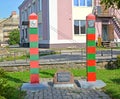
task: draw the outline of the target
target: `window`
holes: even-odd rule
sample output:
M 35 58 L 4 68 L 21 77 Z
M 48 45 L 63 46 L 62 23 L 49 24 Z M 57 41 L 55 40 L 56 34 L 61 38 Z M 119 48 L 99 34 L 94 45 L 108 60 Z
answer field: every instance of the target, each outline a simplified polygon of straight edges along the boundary
M 42 11 L 42 0 L 38 0 L 38 4 L 39 8 L 38 6 L 39 10 L 37 11 Z
M 23 39 L 24 37 L 24 29 L 22 29 Z
M 38 24 L 39 29 L 38 27 L 39 33 L 39 40 L 42 40 L 43 35 L 42 32 L 42 24 L 40 24 L 42 23 Z
M 28 9 L 28 15 L 32 14 L 31 13 L 31 6 L 29 6 Z
M 34 12 L 36 12 L 36 8 L 35 1 L 32 5 L 32 12 L 36 13 Z
M 80 21 L 76 20 L 74 22 L 74 34 L 79 34 L 79 22 Z
M 28 15 L 27 10 L 24 11 L 25 15 L 25 20 L 27 20 L 28 19 Z
M 23 10 L 22 15 L 22 21 L 26 20 L 25 19 L 25 14 Z
M 27 31 L 27 27 L 25 30 L 26 35 L 25 33 L 25 37 L 26 39 L 28 34 Z
M 84 20 L 74 20 L 74 34 L 86 34 L 86 30 L 85 32 L 86 29 L 85 24 L 86 26 L 86 21 Z
M 80 6 L 85 6 L 85 0 L 80 0 Z
M 80 23 L 81 27 L 80 25 L 81 30 L 81 34 L 87 34 L 85 33 L 86 31 L 85 32 L 86 27 L 85 29 L 86 23 L 83 19 Z
M 79 6 L 79 0 L 74 0 L 74 6 Z
M 74 0 L 74 6 L 82 6 L 91 7 L 92 5 L 92 0 Z
M 90 6 L 92 6 L 92 0 L 87 0 L 87 4 L 88 8 Z

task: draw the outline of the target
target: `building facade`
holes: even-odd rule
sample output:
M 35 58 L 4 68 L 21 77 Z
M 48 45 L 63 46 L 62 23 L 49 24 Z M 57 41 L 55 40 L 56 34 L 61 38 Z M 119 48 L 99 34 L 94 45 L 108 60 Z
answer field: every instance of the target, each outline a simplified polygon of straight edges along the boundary
M 14 29 L 18 29 L 19 21 L 19 16 L 15 13 L 17 12 L 13 11 L 10 16 L 11 17 L 9 17 L 5 19 L 1 19 L 0 22 L 0 42 L 3 42 L 6 43 L 4 42 L 8 43 L 9 35 L 10 32 Z
M 107 43 L 112 42 L 116 42 L 116 43 L 120 42 L 120 10 L 115 9 L 111 8 L 105 10 L 105 5 L 100 5 L 100 0 L 95 0 L 95 6 L 93 12 L 94 10 L 94 14 L 95 14 L 97 19 L 96 20 L 96 37 L 97 39 L 99 35 L 102 39 L 103 44 L 104 43 L 109 42 Z
M 96 23 L 96 42 L 97 40 L 98 35 L 101 36 L 102 39 L 106 41 L 108 40 L 114 41 L 114 40 L 115 37 L 118 41 L 119 38 L 120 37 L 115 34 L 118 34 L 114 30 L 115 27 L 111 25 L 106 27 L 106 25 L 102 25 L 103 23 L 103 21 L 106 24 L 110 24 L 112 17 L 101 16 L 104 18 L 99 17 L 97 13 L 100 11 L 104 10 L 100 8 L 101 6 L 99 2 L 99 0 L 24 0 L 24 2 L 19 6 L 20 18 L 20 42 L 21 46 L 28 46 L 29 44 L 29 39 L 28 26 L 26 25 L 22 25 L 23 22 L 28 21 L 28 16 L 33 12 L 37 14 L 39 18 L 38 22 L 39 38 L 39 47 L 48 48 L 68 47 L 78 48 L 83 47 L 85 47 L 86 43 L 86 16 L 90 14 L 90 13 L 94 13 L 95 14 L 97 18 Z M 106 29 L 108 33 L 109 28 L 111 29 L 112 26 L 113 30 L 109 31 L 111 32 L 109 36 L 110 36 L 110 39 L 106 39 L 105 35 L 109 35 L 107 34 L 103 34 L 103 31 L 106 31 Z M 115 35 L 116 36 L 113 38 L 111 38 L 112 37 L 114 36 L 111 35 Z M 107 20 L 105 19 L 109 19 L 109 23 Z M 105 20 L 105 22 L 104 21 L 102 20 Z

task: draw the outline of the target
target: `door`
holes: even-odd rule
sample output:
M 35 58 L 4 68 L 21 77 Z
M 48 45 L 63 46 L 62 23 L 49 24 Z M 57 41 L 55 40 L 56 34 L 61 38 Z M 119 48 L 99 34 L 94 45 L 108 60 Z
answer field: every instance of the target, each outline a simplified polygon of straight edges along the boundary
M 102 28 L 102 41 L 108 41 L 108 25 L 104 25 L 103 23 Z
M 108 27 L 109 39 L 109 41 L 114 41 L 114 28 L 113 24 L 109 24 Z

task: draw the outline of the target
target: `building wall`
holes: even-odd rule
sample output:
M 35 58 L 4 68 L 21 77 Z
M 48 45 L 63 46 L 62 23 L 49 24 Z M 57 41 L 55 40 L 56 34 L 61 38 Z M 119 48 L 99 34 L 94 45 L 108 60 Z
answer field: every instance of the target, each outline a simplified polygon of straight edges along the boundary
M 74 32 L 74 20 L 86 20 L 86 16 L 91 13 L 94 5 L 94 0 L 92 6 L 93 7 L 75 7 L 74 4 L 74 0 L 42 0 L 42 11 L 38 11 L 39 7 L 39 5 L 38 0 L 25 0 L 19 8 L 20 12 L 20 17 L 21 15 L 20 21 L 21 35 L 21 39 L 24 35 L 24 39 L 25 38 L 25 34 L 23 35 L 23 33 L 21 32 L 25 31 L 25 29 L 29 27 L 25 26 L 22 26 L 21 24 L 23 20 L 25 21 L 28 16 L 26 17 L 26 14 L 25 14 L 28 9 L 33 6 L 33 5 L 35 1 L 36 7 L 36 11 L 33 12 L 36 12 L 38 14 L 39 18 L 38 24 L 39 28 L 39 44 L 42 45 L 46 44 L 46 46 L 53 45 L 61 45 L 62 47 L 62 44 L 66 46 L 72 45 L 73 46 L 78 43 L 85 43 L 86 41 L 86 34 L 75 35 Z M 29 42 L 29 38 L 26 38 L 28 42 Z M 31 12 L 32 14 L 32 11 Z
M 108 36 L 111 40 L 112 37 L 109 36 L 114 36 L 114 39 L 117 39 L 119 42 L 120 39 L 117 34 L 115 30 L 115 27 L 113 23 L 112 22 L 113 15 L 114 17 L 115 15 L 118 20 L 120 19 L 120 13 L 119 15 L 120 10 L 116 10 L 112 8 L 110 8 L 105 11 L 104 10 L 104 6 L 106 5 L 101 5 L 100 2 L 100 0 L 95 0 L 95 6 L 100 6 L 100 7 L 97 12 L 97 14 L 103 13 L 107 13 L 108 12 L 107 16 L 109 17 L 104 16 L 106 17 L 103 17 L 105 14 L 100 18 L 101 17 L 97 18 L 96 25 L 96 37 L 97 39 L 99 34 L 102 38 L 102 26 L 103 24 L 107 24 L 108 25 L 108 29 L 109 29 L 109 25 L 110 26 L 113 24 L 114 28 L 111 29 L 114 29 L 110 31 L 108 30 L 108 34 L 109 32 Z M 105 23 L 104 20 L 109 20 L 109 22 Z M 110 32 L 113 31 L 113 34 Z
M 74 20 L 86 20 L 86 17 L 88 14 L 92 13 L 93 7 L 73 7 L 73 22 Z M 85 43 L 86 42 L 86 34 L 79 34 L 79 35 L 74 35 L 74 33 L 73 33 L 73 40 L 76 40 L 77 42 Z M 74 27 L 73 28 L 74 29 Z M 74 31 L 73 31 L 74 32 Z
M 29 35 L 28 31 L 29 33 L 28 29 L 28 25 L 22 25 L 23 20 L 24 21 L 28 21 L 28 19 L 29 15 L 33 12 L 38 13 L 37 4 L 37 0 L 24 0 L 24 2 L 19 6 L 20 12 L 20 17 L 21 15 L 20 20 L 20 35 L 21 35 L 20 39 L 20 43 L 24 43 L 27 44 L 28 47 L 29 39 Z
M 57 6 L 58 4 L 57 10 L 58 14 L 57 12 L 58 18 L 58 31 L 57 29 L 58 33 L 58 40 L 71 40 L 72 38 L 72 0 L 58 0 Z
M 120 10 L 115 10 L 114 13 L 119 21 L 120 21 Z M 120 42 L 120 36 L 119 38 L 117 34 L 114 29 L 114 33 L 115 41 Z
M 85 43 L 86 41 L 86 34 L 78 35 L 74 35 L 74 20 L 86 20 L 86 15 L 89 15 L 87 14 L 92 13 L 92 11 L 93 7 L 75 7 L 74 4 L 73 0 L 66 1 L 62 0 L 64 1 L 60 0 L 62 1 L 57 2 L 58 10 L 57 9 L 58 17 L 54 14 L 56 14 L 56 2 L 53 3 L 51 0 L 51 8 L 54 4 L 54 9 L 52 7 L 51 13 L 51 17 L 54 18 L 49 20 L 52 20 L 51 23 L 51 24 L 53 23 L 57 23 L 58 24 L 58 28 L 54 27 L 57 25 L 52 26 L 50 30 L 51 30 L 50 34 L 51 35 L 52 39 L 50 40 L 51 44 L 63 44 L 67 43 L 68 44 L 73 43 L 73 44 L 77 43 L 75 44 L 80 43 Z M 59 20 L 56 22 L 54 20 Z M 54 36 L 52 35 L 51 34 L 54 33 Z M 58 34 L 58 38 L 56 38 L 57 36 Z M 84 9 L 84 13 L 83 11 Z
M 19 21 L 19 16 L 15 13 L 17 12 L 13 11 L 10 16 L 11 17 L 9 17 L 5 19 L 0 22 L 0 41 L 3 42 L 8 42 L 9 37 L 9 33 L 14 29 L 18 29 Z
M 50 38 L 50 44 L 54 44 L 58 42 L 58 32 L 57 34 L 58 30 L 58 13 L 57 9 L 58 11 L 57 7 L 58 9 L 58 4 L 57 0 L 50 0 L 49 5 L 49 23 L 50 27 L 49 25 L 50 30 L 49 28 L 50 36 L 49 34 Z

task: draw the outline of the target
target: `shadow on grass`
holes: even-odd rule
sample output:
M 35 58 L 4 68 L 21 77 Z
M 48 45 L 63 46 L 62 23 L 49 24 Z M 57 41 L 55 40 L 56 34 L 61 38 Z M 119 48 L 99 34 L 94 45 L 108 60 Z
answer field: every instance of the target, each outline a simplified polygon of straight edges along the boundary
M 120 85 L 120 78 L 115 78 L 117 79 L 111 79 L 111 81 L 115 83 Z
M 54 73 L 52 73 L 44 71 L 40 71 L 40 75 L 42 76 L 43 75 L 47 77 L 53 77 L 54 75 Z
M 110 95 L 109 96 L 113 99 L 120 99 L 120 93 L 116 93 L 116 91 L 112 89 L 108 89 L 107 88 L 106 93 Z
M 109 87 L 106 88 L 106 93 L 109 94 L 110 97 L 111 95 L 112 99 L 120 99 L 120 93 L 119 89 L 120 85 L 120 78 L 114 78 L 116 79 L 111 79 L 112 82 L 114 82 L 110 84 Z M 112 84 L 112 85 L 111 86 L 111 84 Z
M 6 74 L 4 78 L 10 81 L 12 81 L 18 83 L 23 83 L 25 82 L 21 80 L 16 78 L 11 77 L 7 75 Z

